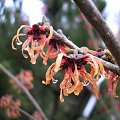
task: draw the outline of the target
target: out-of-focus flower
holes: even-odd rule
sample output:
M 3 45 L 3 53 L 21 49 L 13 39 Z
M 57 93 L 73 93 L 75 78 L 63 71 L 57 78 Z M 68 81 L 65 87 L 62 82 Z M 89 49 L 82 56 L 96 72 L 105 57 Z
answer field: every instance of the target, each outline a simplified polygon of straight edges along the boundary
M 0 107 L 5 107 L 3 108 L 8 107 L 12 100 L 12 96 L 10 95 L 5 95 L 7 96 L 3 96 L 0 100 Z
M 20 100 L 13 100 L 11 95 L 5 95 L 7 96 L 3 96 L 0 100 L 0 107 L 5 108 L 7 116 L 11 118 L 18 118 L 20 115 L 20 111 L 16 108 L 19 108 L 21 104 Z
M 43 120 L 41 115 L 40 112 L 36 111 L 33 113 L 33 117 L 37 120 Z
M 39 24 L 35 24 L 31 27 L 32 26 L 23 25 L 18 29 L 17 34 L 13 37 L 12 42 L 12 47 L 15 51 L 17 49 L 14 46 L 14 41 L 16 41 L 17 45 L 21 45 L 22 44 L 22 53 L 25 58 L 28 58 L 28 55 L 24 54 L 24 51 L 27 51 L 31 59 L 31 63 L 34 64 L 36 63 L 36 60 L 39 55 L 39 53 L 42 58 L 44 55 L 44 48 L 46 44 L 46 42 L 47 42 L 52 38 L 53 30 L 52 26 L 47 26 L 49 25 L 45 26 L 46 25 L 40 26 Z M 27 38 L 23 44 L 22 43 L 20 40 L 20 39 L 18 38 L 22 36 L 27 36 Z M 28 31 L 25 33 L 20 33 L 21 29 L 25 29 Z M 46 27 L 49 27 L 50 29 L 50 31 L 48 32 L 46 31 Z
M 63 42 L 56 38 L 53 38 L 49 40 L 49 44 L 48 42 L 49 47 L 45 55 L 43 62 L 43 64 L 48 64 L 46 62 L 48 58 L 56 58 L 57 57 L 59 53 L 63 52 L 67 52 L 65 51 L 69 50 L 69 46 L 68 48 Z
M 33 88 L 32 79 L 33 81 L 33 75 L 31 70 L 20 70 L 22 71 L 18 74 L 16 76 L 17 79 L 29 90 Z M 21 88 L 12 80 L 10 82 L 13 86 L 18 92 L 21 92 Z
M 106 70 L 105 78 L 108 79 L 108 83 L 109 91 L 112 92 L 112 93 L 114 97 L 119 97 L 115 95 L 117 94 L 116 93 L 117 85 L 118 85 L 120 76 L 117 75 L 109 70 L 106 69 L 105 72 Z
M 99 48 L 100 44 L 100 41 L 96 39 L 91 39 L 90 37 L 87 41 L 87 45 L 88 47 L 96 49 Z
M 24 71 L 23 72 L 23 78 L 21 78 L 21 80 L 28 90 L 29 89 L 33 88 L 32 79 L 33 81 L 33 75 L 31 70 L 26 70 Z M 21 74 L 22 74 L 22 73 L 21 72 Z
M 72 93 L 76 94 L 74 95 L 79 95 L 79 94 L 83 88 L 84 85 L 85 87 L 87 82 L 87 84 L 90 83 L 93 87 L 93 89 L 96 96 L 98 97 L 98 88 L 96 84 L 97 80 L 96 78 L 97 78 L 99 74 L 104 74 L 104 70 L 103 66 L 101 62 L 94 58 L 89 55 L 75 54 L 71 54 L 67 55 L 64 53 L 60 53 L 57 58 L 56 62 L 51 65 L 48 69 L 46 73 L 46 81 L 43 81 L 43 84 L 49 84 L 52 79 L 54 83 L 58 81 L 53 78 L 53 76 L 60 70 L 65 70 L 65 75 L 63 80 L 60 85 L 60 90 L 61 88 L 60 95 L 60 99 L 63 103 L 64 100 L 63 95 L 66 96 L 67 96 Z M 90 73 L 87 72 L 85 66 L 87 64 L 89 64 L 91 66 L 91 70 Z M 81 77 L 82 79 L 79 78 Z

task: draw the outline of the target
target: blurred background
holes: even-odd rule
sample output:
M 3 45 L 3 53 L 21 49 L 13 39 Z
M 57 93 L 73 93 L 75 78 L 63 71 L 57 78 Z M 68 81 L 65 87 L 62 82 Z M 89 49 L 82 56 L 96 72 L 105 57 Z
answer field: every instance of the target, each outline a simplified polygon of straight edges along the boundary
M 104 81 L 104 78 L 101 78 L 101 82 L 99 83 L 100 89 L 100 99 L 98 100 L 92 95 L 86 87 L 78 97 L 72 94 L 65 98 L 64 104 L 59 101 L 59 82 L 56 84 L 51 83 L 51 84 L 46 86 L 42 84 L 42 80 L 44 80 L 46 71 L 48 67 L 54 60 L 48 60 L 47 66 L 44 66 L 40 57 L 37 59 L 37 63 L 35 65 L 31 64 L 29 59 L 22 58 L 21 49 L 19 46 L 17 51 L 13 51 L 11 47 L 11 43 L 12 39 L 20 25 L 32 25 L 41 21 L 42 15 L 46 15 L 55 30 L 59 29 L 59 28 L 63 30 L 64 34 L 69 38 L 77 45 L 80 47 L 85 46 L 89 47 L 91 49 L 96 50 L 99 48 L 105 48 L 105 46 L 101 39 L 92 27 L 80 12 L 74 3 L 70 0 L 0 0 L 0 63 L 3 65 L 17 77 L 25 73 L 23 72 L 28 72 L 28 77 L 31 77 L 33 85 L 28 86 L 29 90 L 41 107 L 47 116 L 49 120 L 110 120 L 120 120 L 120 98 L 114 98 L 110 96 L 107 87 L 107 81 Z M 120 7 L 119 0 L 114 0 L 114 2 L 107 0 L 93 0 L 99 10 L 100 11 L 110 27 L 117 38 L 119 40 L 120 31 L 119 26 L 120 28 Z M 31 104 L 27 97 L 26 97 L 24 93 L 20 92 L 6 75 L 0 70 L 0 97 L 4 95 L 9 94 L 13 96 L 13 98 L 21 100 L 22 104 L 22 108 L 32 115 L 35 109 Z M 6 116 L 5 109 L 0 109 L 0 120 L 14 120 Z M 62 73 L 58 73 L 56 77 L 60 82 L 63 78 Z M 23 114 L 17 120 L 29 120 Z M 118 97 L 120 93 L 120 88 L 118 84 L 117 93 Z

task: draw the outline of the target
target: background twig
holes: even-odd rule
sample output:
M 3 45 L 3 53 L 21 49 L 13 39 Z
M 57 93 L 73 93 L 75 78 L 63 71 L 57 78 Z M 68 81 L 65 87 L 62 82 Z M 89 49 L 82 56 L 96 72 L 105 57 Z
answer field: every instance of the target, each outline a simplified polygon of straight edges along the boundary
M 38 120 L 35 118 L 31 115 L 22 109 L 20 108 L 15 108 L 18 110 L 27 117 L 31 119 L 29 120 Z
M 17 78 L 10 72 L 1 64 L 0 65 L 0 70 L 1 70 L 9 77 L 20 87 L 29 99 L 33 105 L 41 114 L 44 120 L 48 120 L 46 116 L 41 108 L 31 94 L 24 86 L 18 79 L 17 81 Z

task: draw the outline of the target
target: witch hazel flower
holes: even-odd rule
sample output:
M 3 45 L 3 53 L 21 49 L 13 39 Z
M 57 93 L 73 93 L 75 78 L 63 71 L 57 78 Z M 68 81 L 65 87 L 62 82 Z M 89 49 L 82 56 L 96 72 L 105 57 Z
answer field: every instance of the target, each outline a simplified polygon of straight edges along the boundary
M 13 37 L 12 42 L 12 47 L 15 51 L 17 49 L 14 46 L 14 41 L 16 41 L 17 45 L 22 45 L 22 53 L 25 58 L 28 58 L 28 55 L 23 52 L 26 51 L 27 51 L 30 57 L 32 65 L 33 64 L 37 63 L 36 62 L 36 60 L 39 55 L 43 58 L 45 53 L 44 52 L 44 48 L 46 44 L 46 42 L 47 42 L 51 39 L 53 34 L 53 30 L 52 26 L 47 25 L 43 25 L 35 24 L 31 27 L 32 26 L 23 25 L 18 29 L 17 34 Z M 27 37 L 27 38 L 23 43 L 20 41 L 20 37 L 24 37 L 22 36 Z M 21 29 L 24 29 L 28 31 L 25 33 L 20 33 Z M 45 30 L 48 26 L 50 30 L 49 32 Z
M 62 103 L 64 100 L 63 95 L 66 96 L 67 96 L 72 93 L 76 94 L 74 95 L 79 95 L 82 90 L 83 90 L 83 86 L 87 86 L 90 83 L 92 85 L 94 93 L 98 99 L 98 91 L 99 91 L 97 86 L 96 83 L 98 80 L 96 79 L 99 74 L 103 74 L 104 70 L 104 68 L 101 62 L 89 55 L 75 54 L 70 54 L 68 55 L 64 53 L 59 53 L 55 63 L 52 64 L 48 69 L 46 73 L 46 80 L 41 82 L 43 82 L 43 84 L 49 84 L 51 80 L 55 83 L 56 82 L 58 81 L 53 78 L 53 77 L 58 71 L 63 70 L 65 71 L 65 74 L 63 80 L 60 84 L 60 99 Z M 87 64 L 89 64 L 91 66 L 91 70 L 90 73 L 87 72 L 85 66 Z
M 45 52 L 45 57 L 43 59 L 43 64 L 47 64 L 48 57 L 49 58 L 56 58 L 57 57 L 59 53 L 68 51 L 69 49 L 70 51 L 70 48 L 66 46 L 64 42 L 57 38 L 53 37 L 48 41 L 47 46 L 48 44 L 48 49 L 46 53 Z

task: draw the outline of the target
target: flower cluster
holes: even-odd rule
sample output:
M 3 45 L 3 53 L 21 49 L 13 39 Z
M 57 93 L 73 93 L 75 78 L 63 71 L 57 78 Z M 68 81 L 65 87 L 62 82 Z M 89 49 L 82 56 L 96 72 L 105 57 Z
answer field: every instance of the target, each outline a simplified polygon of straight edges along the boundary
M 98 92 L 99 92 L 98 88 L 96 84 L 99 79 L 100 75 L 103 75 L 109 82 L 109 91 L 112 91 L 113 95 L 116 96 L 116 90 L 119 80 L 119 76 L 110 71 L 105 68 L 104 67 L 101 61 L 100 61 L 95 57 L 97 57 L 112 63 L 115 64 L 115 61 L 110 52 L 106 49 L 103 51 L 100 49 L 96 51 L 90 50 L 88 48 L 84 47 L 80 48 L 82 50 L 86 52 L 86 54 L 80 54 L 79 49 L 77 53 L 71 52 L 73 53 L 69 53 L 70 49 L 64 42 L 59 39 L 59 38 L 60 32 L 58 33 L 59 35 L 55 36 L 53 31 L 53 27 L 48 24 L 40 23 L 42 24 L 34 24 L 31 28 L 31 26 L 22 25 L 18 30 L 16 35 L 13 37 L 12 44 L 12 48 L 16 50 L 14 46 L 14 41 L 16 41 L 18 45 L 22 45 L 22 53 L 25 58 L 29 58 L 28 57 L 29 54 L 30 59 L 32 64 L 35 64 L 37 59 L 39 55 L 43 58 L 43 64 L 47 65 L 47 60 L 49 59 L 56 58 L 56 62 L 51 65 L 48 69 L 46 73 L 46 80 L 42 83 L 46 85 L 49 84 L 51 80 L 55 83 L 58 81 L 53 78 L 55 74 L 59 71 L 63 70 L 65 71 L 65 75 L 62 82 L 60 84 L 60 99 L 63 103 L 64 99 L 62 95 L 67 96 L 72 93 L 76 94 L 74 95 L 79 95 L 82 90 L 83 90 L 83 86 L 87 86 L 90 83 L 97 98 L 98 98 Z M 29 77 L 23 77 L 23 81 L 22 81 L 28 89 L 31 89 L 32 87 Z M 27 38 L 23 44 L 20 40 L 21 35 L 22 36 L 27 37 Z M 20 33 L 21 29 L 24 29 L 28 31 L 25 33 Z M 89 71 L 87 70 L 86 65 L 89 65 L 90 67 Z M 25 52 L 26 50 L 28 54 L 28 56 Z M 19 74 L 18 77 L 19 79 Z
M 5 95 L 7 96 L 3 96 L 0 100 L 0 107 L 5 108 L 7 116 L 11 118 L 18 118 L 20 115 L 20 113 L 18 109 L 16 108 L 20 108 L 19 107 L 21 104 L 22 103 L 18 100 L 13 100 L 11 95 Z
M 13 37 L 12 42 L 12 47 L 15 51 L 17 49 L 14 46 L 14 41 L 16 41 L 17 45 L 21 45 L 22 44 L 22 53 L 25 58 L 28 58 L 28 55 L 23 52 L 26 51 L 27 51 L 30 57 L 32 65 L 33 64 L 37 63 L 36 62 L 36 58 L 37 59 L 39 55 L 43 58 L 43 64 L 47 64 L 46 62 L 48 58 L 54 58 L 61 52 L 67 51 L 66 50 L 67 48 L 63 42 L 62 42 L 57 38 L 53 37 L 53 27 L 51 26 L 42 25 L 42 26 L 38 24 L 34 24 L 31 28 L 31 26 L 23 25 L 18 29 L 17 34 Z M 22 43 L 23 42 L 21 42 L 19 37 L 21 37 L 22 36 L 27 36 L 27 38 L 23 44 Z M 25 33 L 20 33 L 21 29 L 25 29 L 28 31 Z M 48 51 L 45 53 L 44 49 L 46 45 L 48 47 L 49 47 Z M 45 29 L 48 28 L 51 30 L 49 32 Z
M 84 85 L 85 87 L 87 82 L 87 84 L 89 83 L 93 86 L 94 92 L 98 99 L 98 88 L 96 84 L 97 80 L 99 74 L 104 74 L 104 68 L 101 62 L 94 58 L 89 55 L 75 54 L 66 55 L 65 53 L 60 53 L 57 58 L 56 62 L 51 65 L 48 69 L 46 73 L 46 80 L 42 82 L 47 85 L 48 84 L 49 84 L 51 80 L 55 81 L 55 79 L 53 77 L 57 72 L 61 70 L 65 70 L 65 75 L 63 80 L 60 85 L 61 92 L 60 93 L 60 99 L 63 103 L 64 100 L 62 95 L 67 96 L 72 93 L 76 94 L 74 95 L 79 95 L 83 88 Z M 89 64 L 91 68 L 91 71 L 89 72 L 88 73 L 85 67 L 86 64 Z M 81 80 L 80 78 L 81 76 Z
M 31 70 L 21 70 L 19 74 L 16 75 L 16 78 L 29 90 L 33 88 L 32 79 L 33 81 L 33 75 Z M 19 94 L 21 91 L 21 90 L 19 86 L 12 80 L 10 80 L 10 82 L 13 86 L 18 92 Z

